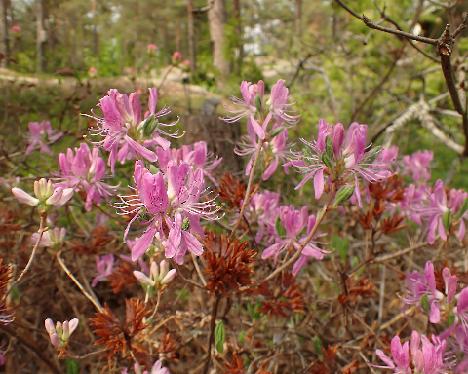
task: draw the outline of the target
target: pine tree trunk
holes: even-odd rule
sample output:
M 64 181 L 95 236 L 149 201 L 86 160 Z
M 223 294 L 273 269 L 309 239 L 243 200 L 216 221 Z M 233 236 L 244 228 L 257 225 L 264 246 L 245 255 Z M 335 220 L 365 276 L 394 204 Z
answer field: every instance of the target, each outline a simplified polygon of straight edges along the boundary
M 237 43 L 237 62 L 235 70 L 235 74 L 241 74 L 242 70 L 242 66 L 244 54 L 243 41 L 243 31 L 242 27 L 241 8 L 241 0 L 234 0 L 233 5 L 235 21 L 235 25 L 237 37 L 236 39 Z
M 1 19 L 0 30 L 1 39 L 0 50 L 0 54 L 3 56 L 0 56 L 0 66 L 7 68 L 10 57 L 9 33 L 8 26 L 7 11 L 8 7 L 7 0 L 0 0 L 0 15 Z
M 36 3 L 36 66 L 37 72 L 43 72 L 45 69 L 45 54 L 44 56 L 45 43 L 47 39 L 46 32 L 44 26 L 44 5 L 43 0 L 37 0 Z
M 187 22 L 188 42 L 188 46 L 191 72 L 194 73 L 196 69 L 196 47 L 194 19 L 193 6 L 193 0 L 187 0 Z
M 230 66 L 226 54 L 226 38 L 224 34 L 225 22 L 225 5 L 224 0 L 210 0 L 210 6 L 208 14 L 210 28 L 211 38 L 213 45 L 213 49 L 214 65 L 217 71 L 217 87 L 222 90 L 225 86 L 225 84 L 230 73 Z

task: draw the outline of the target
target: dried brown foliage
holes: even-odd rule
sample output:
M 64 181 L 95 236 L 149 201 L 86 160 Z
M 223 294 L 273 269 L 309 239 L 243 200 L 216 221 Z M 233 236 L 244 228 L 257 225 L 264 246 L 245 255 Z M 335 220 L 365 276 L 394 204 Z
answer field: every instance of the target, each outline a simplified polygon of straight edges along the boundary
M 135 344 L 139 333 L 143 331 L 146 326 L 144 319 L 149 313 L 142 301 L 136 298 L 125 300 L 125 319 L 122 321 L 110 310 L 108 306 L 104 307 L 103 311 L 98 313 L 90 321 L 94 332 L 98 337 L 96 344 L 104 346 L 107 350 L 109 355 L 119 354 L 123 357 L 136 348 L 139 349 Z
M 354 304 L 361 298 L 369 298 L 373 296 L 376 292 L 374 283 L 370 279 L 366 278 L 362 278 L 356 281 L 351 278 L 346 279 L 347 288 L 346 286 L 347 293 L 339 294 L 338 299 L 339 303 L 343 305 L 349 305 Z
M 104 248 L 114 240 L 113 236 L 109 234 L 109 229 L 104 226 L 97 226 L 92 230 L 90 234 L 90 238 L 83 242 L 76 241 L 72 243 L 72 250 L 79 254 L 95 254 L 105 252 Z
M 403 227 L 404 217 L 395 212 L 385 217 L 382 216 L 391 205 L 402 201 L 404 197 L 403 181 L 398 175 L 394 175 L 386 180 L 379 182 L 369 184 L 369 191 L 371 199 L 369 206 L 363 213 L 359 215 L 359 221 L 363 228 L 367 230 L 380 231 L 385 234 L 393 233 L 402 229 Z
M 121 292 L 126 288 L 137 283 L 134 275 L 133 274 L 134 267 L 129 262 L 123 261 L 113 270 L 112 274 L 108 277 L 113 293 L 117 294 Z
M 231 239 L 226 235 L 219 235 L 209 232 L 206 236 L 204 243 L 206 249 L 204 253 L 205 265 L 205 271 L 207 282 L 207 289 L 212 292 L 221 295 L 231 292 L 237 292 L 242 287 L 251 285 L 252 281 L 251 278 L 254 272 L 253 265 L 255 258 L 256 252 L 249 248 L 249 244 L 245 242 L 241 242 L 236 239 Z
M 14 318 L 12 312 L 9 308 L 7 304 L 7 298 L 9 285 L 12 278 L 12 271 L 11 266 L 7 265 L 3 263 L 3 258 L 0 258 L 0 324 L 7 324 L 12 322 Z
M 265 297 L 261 305 L 260 311 L 265 314 L 272 316 L 281 317 L 285 318 L 289 316 L 293 313 L 303 313 L 305 309 L 304 302 L 304 295 L 296 283 L 294 277 L 290 274 L 285 274 L 279 284 L 262 284 L 258 289 L 258 293 Z
M 223 202 L 225 202 L 229 208 L 236 208 L 240 207 L 245 195 L 246 186 L 241 180 L 236 178 L 230 173 L 226 173 L 221 177 L 218 189 L 219 196 Z

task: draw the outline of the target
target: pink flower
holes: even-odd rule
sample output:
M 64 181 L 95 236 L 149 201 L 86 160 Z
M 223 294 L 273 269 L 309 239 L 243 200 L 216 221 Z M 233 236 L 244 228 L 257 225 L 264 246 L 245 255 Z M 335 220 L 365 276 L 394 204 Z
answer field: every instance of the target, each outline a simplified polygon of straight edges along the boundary
M 100 99 L 100 107 L 103 114 L 103 118 L 95 118 L 98 122 L 98 131 L 94 134 L 104 136 L 103 140 L 97 143 L 105 150 L 110 152 L 108 162 L 113 173 L 116 162 L 125 163 L 125 161 L 141 158 L 145 159 L 151 162 L 155 162 L 157 157 L 154 151 L 150 149 L 158 145 L 166 149 L 170 147 L 170 142 L 162 137 L 162 135 L 173 137 L 177 137 L 177 132 L 169 133 L 163 128 L 175 126 L 175 123 L 165 124 L 159 122 L 158 118 L 170 113 L 169 109 L 165 108 L 156 113 L 156 108 L 158 97 L 156 88 L 150 88 L 149 92 L 148 111 L 142 115 L 139 94 L 135 93 L 128 95 L 119 93 L 116 89 L 110 90 L 107 95 Z
M 387 365 L 385 366 L 380 366 L 374 365 L 374 367 L 386 369 L 392 369 L 397 374 L 411 374 L 412 372 L 410 366 L 410 349 L 408 341 L 402 345 L 399 336 L 394 336 L 391 341 L 391 357 L 387 356 L 380 350 L 375 351 L 376 355 Z
M 53 143 L 57 141 L 61 136 L 62 138 L 63 133 L 52 129 L 50 121 L 43 121 L 41 122 L 30 122 L 28 125 L 29 132 L 28 135 L 28 145 L 26 149 L 26 156 L 32 152 L 38 148 L 42 153 L 52 154 L 51 150 L 48 143 Z
M 159 147 L 155 150 L 158 158 L 158 163 L 160 168 L 163 172 L 167 172 L 167 167 L 170 162 L 177 164 L 183 162 L 191 166 L 195 170 L 199 169 L 203 172 L 204 176 L 208 177 L 213 183 L 217 183 L 213 176 L 213 172 L 219 165 L 222 161 L 222 159 L 217 157 L 208 151 L 207 143 L 204 141 L 194 142 L 192 145 L 184 145 L 180 148 L 170 148 L 166 149 Z
M 458 296 L 457 305 L 455 310 L 455 314 L 457 319 L 461 324 L 462 327 L 466 334 L 467 332 L 468 334 L 468 289 L 467 287 L 462 290 Z
M 107 277 L 111 275 L 113 270 L 114 260 L 114 255 L 112 254 L 107 254 L 105 255 L 96 257 L 96 264 L 97 274 L 95 278 L 94 278 L 92 282 L 92 286 L 94 287 L 98 284 L 96 283 L 107 280 Z
M 307 262 L 308 258 L 312 257 L 320 261 L 327 252 L 320 248 L 312 242 L 303 243 L 305 239 L 315 225 L 316 220 L 314 215 L 308 215 L 306 206 L 300 209 L 295 209 L 291 206 L 284 206 L 280 208 L 279 216 L 282 227 L 285 231 L 284 235 L 278 234 L 279 239 L 264 250 L 262 254 L 262 259 L 273 257 L 276 262 L 282 252 L 290 248 L 298 250 L 302 247 L 300 258 L 296 262 L 293 267 L 293 274 L 296 275 Z M 307 225 L 306 236 L 299 238 L 298 237 Z
M 268 191 L 264 191 L 262 192 L 258 192 L 253 195 L 250 202 L 250 209 L 246 211 L 246 215 L 251 222 L 257 222 L 258 226 L 256 232 L 255 240 L 258 244 L 262 239 L 266 239 L 267 243 L 272 243 L 280 239 L 275 227 L 276 222 L 279 215 L 280 209 L 279 202 L 280 204 L 280 197 L 279 193 Z
M 156 44 L 152 43 L 148 43 L 150 44 L 147 44 L 147 52 L 148 54 L 152 54 L 156 52 L 158 48 Z
M 168 368 L 162 366 L 162 362 L 161 360 L 157 360 L 153 365 L 151 369 L 151 371 L 143 370 L 142 372 L 142 369 L 138 363 L 135 363 L 134 368 L 135 374 L 170 374 L 170 372 Z M 123 372 L 121 373 L 128 373 L 128 371 Z
M 66 233 L 66 229 L 57 227 L 53 229 L 50 229 L 43 233 L 40 241 L 38 246 L 47 247 L 53 247 L 63 244 Z M 36 243 L 40 235 L 39 233 L 34 233 L 31 237 L 32 243 Z
M 413 330 L 410 341 L 402 345 L 399 337 L 395 336 L 391 342 L 391 357 L 387 356 L 380 350 L 376 350 L 376 354 L 386 365 L 384 366 L 372 365 L 377 368 L 390 369 L 396 374 L 409 374 L 413 373 L 430 374 L 439 374 L 446 373 L 449 366 L 444 360 L 444 355 L 447 345 L 446 341 L 435 337 L 430 340 L 425 336 Z
M 420 204 L 414 207 L 414 209 L 417 215 L 428 222 L 428 228 L 427 241 L 431 244 L 435 242 L 437 235 L 444 241 L 448 241 L 448 234 L 452 228 L 456 230 L 456 235 L 461 242 L 465 235 L 465 220 L 468 219 L 466 199 L 468 198 L 468 193 L 462 190 L 451 189 L 447 192 L 442 180 L 437 180 L 431 193 L 428 193 L 426 199 L 423 199 Z
M 16 23 L 12 25 L 10 29 L 10 32 L 14 34 L 19 34 L 21 31 L 21 26 L 18 24 Z
M 48 317 L 45 321 L 45 328 L 49 335 L 50 340 L 52 344 L 55 348 L 61 348 L 67 345 L 69 340 L 70 335 L 74 332 L 78 325 L 79 321 L 77 318 L 74 318 L 69 321 L 57 322 L 55 326 L 53 320 Z
M 99 155 L 99 151 L 96 147 L 91 151 L 86 143 L 81 143 L 79 148 L 72 149 L 68 148 L 66 153 L 59 153 L 59 159 L 60 175 L 63 181 L 58 185 L 64 187 L 72 188 L 76 191 L 82 191 L 86 193 L 86 198 L 85 207 L 87 211 L 91 210 L 93 204 L 97 205 L 103 200 L 107 199 L 115 193 L 116 187 L 110 185 L 102 182 L 105 172 L 105 162 Z
M 175 51 L 172 56 L 172 62 L 175 66 L 176 65 L 182 61 L 182 57 L 183 57 L 181 52 L 177 51 Z
M 425 182 L 429 180 L 431 176 L 430 169 L 430 165 L 433 159 L 433 153 L 430 151 L 417 151 L 411 155 L 403 157 L 403 162 L 405 167 L 404 171 L 411 175 L 412 179 L 416 182 Z
M 311 142 L 301 139 L 306 147 L 303 152 L 293 152 L 292 160 L 287 165 L 296 167 L 305 176 L 295 189 L 301 188 L 308 180 L 313 179 L 315 198 L 319 199 L 322 195 L 326 185 L 338 179 L 344 180 L 354 184 L 354 196 L 361 207 L 361 197 L 359 187 L 359 176 L 368 182 L 382 181 L 392 175 L 387 160 L 378 157 L 380 152 L 379 148 L 368 149 L 366 145 L 367 139 L 367 125 L 352 123 L 346 132 L 342 124 L 328 125 L 324 120 L 320 120 L 317 139 Z
M 119 206 L 123 214 L 136 214 L 128 226 L 124 238 L 127 234 L 131 225 L 142 213 L 147 213 L 150 217 L 146 224 L 146 230 L 134 243 L 132 247 L 132 260 L 134 261 L 141 257 L 155 240 L 160 248 L 165 247 L 166 258 L 174 258 L 177 264 L 182 264 L 187 250 L 198 256 L 203 252 L 202 245 L 195 235 L 202 235 L 203 231 L 200 225 L 200 218 L 211 220 L 219 218 L 216 213 L 219 209 L 216 205 L 214 198 L 209 198 L 205 188 L 202 170 L 194 170 L 186 163 L 177 164 L 170 162 L 167 166 L 166 172 L 153 174 L 143 166 L 142 162 L 136 161 L 134 177 L 137 195 L 122 196 Z
M 64 188 L 53 184 L 52 181 L 41 178 L 40 180 L 34 182 L 34 194 L 36 197 L 32 196 L 21 189 L 16 187 L 12 188 L 12 192 L 19 202 L 31 206 L 39 206 L 41 210 L 47 210 L 47 206 L 61 206 L 68 202 L 73 195 L 73 188 Z
M 176 269 L 169 270 L 169 264 L 166 260 L 162 260 L 159 265 L 159 268 L 155 261 L 151 261 L 149 275 L 148 277 L 144 272 L 137 271 L 132 272 L 139 283 L 146 287 L 162 287 L 166 285 L 174 280 L 176 275 Z
M 89 66 L 88 72 L 88 76 L 93 78 L 97 76 L 98 74 L 98 70 L 95 66 L 91 66 L 90 68 Z
M 456 292 L 457 282 L 456 276 L 451 276 L 449 268 L 444 268 L 443 273 L 443 277 L 445 284 L 445 296 L 441 291 L 437 290 L 433 263 L 427 260 L 423 274 L 416 271 L 409 273 L 406 280 L 407 290 L 406 294 L 403 300 L 406 304 L 413 305 L 422 305 L 422 307 L 428 309 L 424 311 L 429 313 L 429 319 L 431 323 L 440 323 L 440 303 L 446 296 L 448 304 L 452 301 Z

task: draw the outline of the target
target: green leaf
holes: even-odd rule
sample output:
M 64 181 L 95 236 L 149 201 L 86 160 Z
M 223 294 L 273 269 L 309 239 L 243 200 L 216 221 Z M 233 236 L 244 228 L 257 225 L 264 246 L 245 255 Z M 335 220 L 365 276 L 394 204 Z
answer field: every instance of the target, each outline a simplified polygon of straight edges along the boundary
M 314 349 L 317 355 L 321 355 L 323 350 L 323 344 L 320 338 L 321 337 L 316 336 L 313 340 Z
M 423 295 L 420 301 L 421 306 L 423 310 L 427 313 L 428 313 L 430 308 L 428 296 L 427 295 Z
M 334 155 L 333 150 L 333 145 L 331 136 L 328 136 L 326 139 L 326 152 L 325 152 L 329 160 L 332 160 Z
M 346 261 L 349 245 L 349 240 L 345 238 L 342 238 L 336 235 L 331 236 L 331 240 L 330 244 L 333 250 L 335 250 L 338 254 L 342 262 Z
M 238 340 L 237 338 L 239 345 L 243 345 L 245 341 L 246 335 L 246 331 L 242 330 L 241 330 L 238 335 Z
M 286 232 L 281 222 L 280 218 L 277 218 L 275 224 L 276 231 L 280 237 L 284 237 L 286 234 Z
M 448 209 L 443 215 L 443 223 L 446 230 L 448 231 L 450 230 L 451 218 L 451 213 Z
M 322 162 L 329 168 L 331 169 L 333 167 L 332 160 L 327 153 L 324 153 L 321 158 Z
M 347 201 L 353 195 L 355 187 L 354 185 L 343 185 L 337 192 L 335 196 L 335 198 L 333 206 L 335 207 Z
M 78 362 L 74 359 L 65 359 L 65 362 L 66 374 L 79 374 L 80 372 L 80 370 Z
M 223 349 L 225 338 L 225 332 L 224 325 L 222 320 L 216 322 L 215 331 L 215 348 L 218 353 L 223 353 Z

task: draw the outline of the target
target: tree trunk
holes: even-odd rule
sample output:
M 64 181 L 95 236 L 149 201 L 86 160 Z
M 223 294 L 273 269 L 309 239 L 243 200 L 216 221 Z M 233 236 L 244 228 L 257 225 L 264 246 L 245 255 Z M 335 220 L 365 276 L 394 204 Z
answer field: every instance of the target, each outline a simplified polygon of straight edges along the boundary
M 236 61 L 237 63 L 235 69 L 236 74 L 241 74 L 242 70 L 242 66 L 244 54 L 243 42 L 243 31 L 242 27 L 241 8 L 241 0 L 234 0 L 233 3 L 235 22 L 235 26 L 237 37 L 236 39 L 237 43 L 237 57 Z
M 92 5 L 91 3 L 92 8 L 93 20 L 93 52 L 96 57 L 99 56 L 99 39 L 98 26 L 98 22 L 97 15 L 98 17 L 97 8 L 97 4 L 96 0 L 92 0 Z
M 296 0 L 295 3 L 295 33 L 298 38 L 301 39 L 302 33 L 302 0 Z
M 194 73 L 196 69 L 196 46 L 194 21 L 193 4 L 193 0 L 187 0 L 187 22 L 188 42 L 188 46 L 191 72 Z
M 1 19 L 0 30 L 1 39 L 0 50 L 0 66 L 7 68 L 10 57 L 9 33 L 8 27 L 7 10 L 8 6 L 7 1 L 9 0 L 0 0 L 0 15 Z
M 210 28 L 211 38 L 213 45 L 213 49 L 214 65 L 217 70 L 217 87 L 222 90 L 225 86 L 228 77 L 230 72 L 229 60 L 226 57 L 226 39 L 224 34 L 225 22 L 225 5 L 224 0 L 210 0 L 209 5 L 210 5 L 208 15 Z
M 47 39 L 46 31 L 44 27 L 44 5 L 43 0 L 37 0 L 36 3 L 36 67 L 38 72 L 43 72 L 45 69 L 45 60 L 44 51 L 45 43 Z

